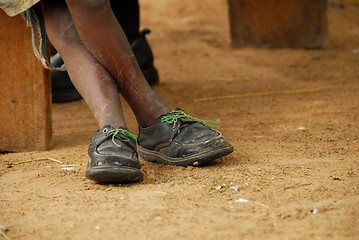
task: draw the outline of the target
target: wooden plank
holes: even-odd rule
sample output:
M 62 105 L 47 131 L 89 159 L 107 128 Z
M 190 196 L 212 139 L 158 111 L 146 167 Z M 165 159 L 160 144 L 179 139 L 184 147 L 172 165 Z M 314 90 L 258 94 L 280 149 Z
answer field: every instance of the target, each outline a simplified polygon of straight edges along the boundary
M 31 38 L 31 30 L 20 16 L 12 17 L 8 17 L 4 12 L 0 10 L 0 87 L 1 91 L 0 98 L 0 151 L 16 151 L 47 150 L 51 147 L 52 133 L 51 104 L 51 77 L 50 72 L 44 69 L 41 63 L 35 56 L 33 52 Z
M 327 0 L 228 0 L 229 7 L 230 27 L 231 33 L 232 47 L 236 48 L 243 47 L 267 47 L 280 48 L 284 47 L 293 48 L 318 48 L 322 47 L 326 44 L 328 31 L 327 26 Z

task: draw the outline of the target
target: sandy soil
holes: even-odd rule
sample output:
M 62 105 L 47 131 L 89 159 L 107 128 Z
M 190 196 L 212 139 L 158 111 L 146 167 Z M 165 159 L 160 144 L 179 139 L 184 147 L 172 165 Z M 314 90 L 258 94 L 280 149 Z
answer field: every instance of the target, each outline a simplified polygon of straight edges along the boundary
M 141 183 L 126 185 L 98 185 L 84 178 L 87 159 L 87 149 L 91 138 L 98 128 L 84 101 L 53 105 L 53 149 L 45 152 L 8 153 L 0 155 L 0 230 L 13 240 L 18 239 L 359 239 L 359 110 L 359 54 L 352 49 L 359 49 L 359 6 L 349 4 L 344 9 L 328 8 L 329 36 L 328 46 L 320 50 L 282 49 L 231 49 L 226 0 L 179 1 L 175 0 L 142 0 L 142 27 L 148 27 L 153 31 L 148 37 L 154 52 L 162 83 L 154 89 L 173 107 L 179 106 L 188 113 L 203 119 L 221 119 L 221 131 L 230 139 L 235 148 L 233 153 L 206 167 L 177 167 L 158 165 L 141 160 L 145 179 Z M 129 128 L 137 134 L 137 125 L 129 107 L 124 105 Z M 41 161 L 14 165 L 20 161 L 48 156 L 63 162 Z M 195 101 L 195 99 L 240 94 L 233 99 Z M 242 97 L 241 94 L 273 92 L 273 94 Z M 280 92 L 304 89 L 315 89 L 310 92 Z

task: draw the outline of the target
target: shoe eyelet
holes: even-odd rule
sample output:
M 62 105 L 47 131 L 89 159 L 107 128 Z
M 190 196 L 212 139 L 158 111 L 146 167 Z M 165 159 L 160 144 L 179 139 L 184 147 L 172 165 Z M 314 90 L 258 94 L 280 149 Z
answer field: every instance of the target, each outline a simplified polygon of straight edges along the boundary
M 107 133 L 108 131 L 108 129 L 106 127 L 104 130 L 103 128 L 103 133 Z

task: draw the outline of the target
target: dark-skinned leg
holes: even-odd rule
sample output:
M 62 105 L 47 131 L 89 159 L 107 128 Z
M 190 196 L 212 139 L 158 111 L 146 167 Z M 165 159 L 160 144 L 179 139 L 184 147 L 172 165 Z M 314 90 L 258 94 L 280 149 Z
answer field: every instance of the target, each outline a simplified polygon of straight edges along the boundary
M 151 88 L 144 77 L 138 65 L 134 55 L 124 34 L 121 27 L 112 12 L 109 0 L 85 0 L 81 1 L 75 0 L 65 0 L 70 10 L 71 16 L 76 28 L 82 42 L 89 51 L 110 73 L 116 81 L 120 91 L 132 109 L 140 126 L 145 127 L 154 124 L 159 116 L 171 110 L 164 101 Z
M 42 0 L 41 3 L 43 10 L 47 32 L 50 39 L 59 52 L 63 57 L 68 70 L 69 74 L 75 85 L 92 111 L 100 127 L 100 129 L 92 139 L 88 151 L 90 158 L 86 172 L 86 177 L 97 182 L 104 183 L 124 183 L 141 181 L 143 176 L 138 156 L 135 137 L 127 130 L 118 93 L 117 86 L 111 75 L 109 73 L 86 48 L 82 43 L 77 33 L 65 2 L 61 0 Z
M 61 54 L 67 67 L 69 73 L 73 82 L 77 89 L 81 94 L 91 110 L 100 128 L 106 124 L 110 124 L 116 127 L 126 127 L 118 94 L 117 87 L 112 77 L 108 72 L 88 51 L 81 42 L 74 26 L 72 20 L 65 2 L 57 0 L 57 1 L 48 0 L 41 2 L 43 9 L 47 32 L 51 42 Z

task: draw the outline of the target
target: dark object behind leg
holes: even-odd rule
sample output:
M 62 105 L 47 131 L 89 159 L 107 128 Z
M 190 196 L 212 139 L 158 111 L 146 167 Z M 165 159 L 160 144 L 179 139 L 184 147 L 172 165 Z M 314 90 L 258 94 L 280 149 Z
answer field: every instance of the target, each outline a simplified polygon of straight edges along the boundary
M 112 10 L 114 14 L 121 26 L 126 36 L 130 43 L 137 37 L 139 33 L 140 23 L 140 12 L 138 0 L 112 0 L 110 1 Z
M 150 30 L 146 29 L 145 29 L 140 32 L 140 33 L 131 43 L 130 41 L 130 45 L 135 55 L 137 61 L 143 74 L 150 86 L 153 86 L 158 84 L 159 83 L 159 79 L 157 70 L 154 65 L 154 57 L 148 42 L 145 37 L 145 35 L 150 33 Z
M 82 97 L 76 89 L 73 84 L 67 72 L 68 71 L 53 71 L 52 73 L 51 71 L 52 89 L 52 101 L 55 103 L 59 103 L 76 101 L 82 99 Z M 57 53 L 51 60 L 52 65 L 55 66 L 61 66 L 63 63 L 61 56 Z

